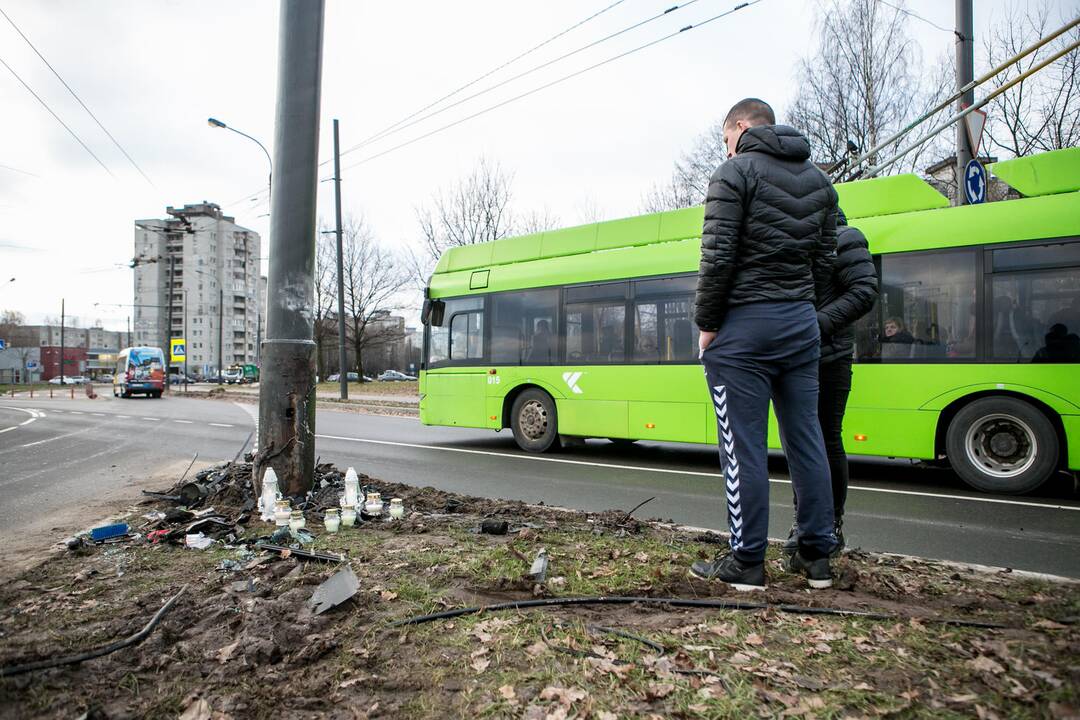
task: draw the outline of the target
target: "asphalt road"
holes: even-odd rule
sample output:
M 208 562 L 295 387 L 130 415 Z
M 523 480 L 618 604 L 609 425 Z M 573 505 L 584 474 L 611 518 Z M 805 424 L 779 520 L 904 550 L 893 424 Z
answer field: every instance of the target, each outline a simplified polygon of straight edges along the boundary
M 167 487 L 198 451 L 200 464 L 233 458 L 253 428 L 255 405 L 205 399 L 172 398 L 123 400 L 106 397 L 95 399 L 0 399 L 0 553 L 31 543 L 47 547 L 66 523 L 85 528 L 101 516 L 93 513 L 105 501 L 137 500 L 140 487 Z M 317 453 L 322 459 L 391 481 L 433 486 L 451 491 L 593 510 L 631 507 L 652 496 L 656 498 L 637 513 L 695 526 L 721 528 L 724 524 L 715 450 L 704 446 L 646 443 L 625 450 L 603 440 L 554 455 L 535 456 L 517 451 L 509 432 L 423 427 L 414 419 L 319 409 L 317 420 Z M 969 490 L 949 471 L 913 467 L 907 462 L 854 460 L 845 527 L 849 545 L 868 549 L 1080 577 L 1080 496 L 1067 476 L 1050 481 L 1035 497 L 992 496 Z M 770 536 L 785 537 L 791 521 L 790 486 L 781 457 L 771 462 L 772 492 Z

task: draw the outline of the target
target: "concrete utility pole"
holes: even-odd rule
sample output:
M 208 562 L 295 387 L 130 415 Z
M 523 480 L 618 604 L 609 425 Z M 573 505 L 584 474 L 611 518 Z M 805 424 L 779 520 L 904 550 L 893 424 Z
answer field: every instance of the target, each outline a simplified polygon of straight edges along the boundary
M 166 359 L 166 376 L 164 385 L 166 393 L 170 392 L 169 383 L 169 371 L 171 367 L 171 348 L 173 307 L 172 298 L 172 293 L 174 280 L 175 264 L 175 258 L 170 251 L 169 258 L 169 268 L 166 286 L 167 320 L 166 325 L 165 340 L 163 349 Z
M 60 357 L 60 369 L 61 387 L 64 383 L 64 367 L 65 345 L 65 331 L 64 327 L 65 323 L 65 299 L 62 298 L 61 318 L 60 337 L 60 346 L 61 350 Z
M 955 15 L 956 49 L 955 62 L 958 90 L 973 81 L 973 19 L 972 0 L 955 0 Z M 974 157 L 967 131 L 967 122 L 956 122 L 956 161 L 955 176 L 957 184 L 957 204 L 966 204 L 966 197 L 963 189 L 964 175 L 967 164 Z M 974 103 L 974 88 L 963 94 L 957 102 L 957 112 Z
M 348 399 L 347 370 L 346 364 L 347 358 L 345 339 L 346 330 L 344 308 L 343 253 L 340 164 L 339 133 L 338 120 L 334 119 L 333 123 L 334 143 L 334 168 L 335 190 L 336 234 L 337 288 L 338 298 L 339 362 L 340 400 Z
M 324 10 L 324 0 L 282 0 L 280 6 L 279 57 L 273 164 L 278 178 L 278 190 L 271 198 L 269 286 L 264 361 L 260 390 L 258 453 L 253 469 L 257 489 L 261 489 L 261 479 L 266 467 L 273 466 L 284 494 L 294 496 L 306 493 L 313 485 L 315 453 L 315 356 L 313 299 L 315 258 L 317 175 Z
M 222 370 L 223 362 L 223 284 L 219 281 L 219 289 L 218 346 L 218 366 L 217 373 L 219 380 L 223 380 Z

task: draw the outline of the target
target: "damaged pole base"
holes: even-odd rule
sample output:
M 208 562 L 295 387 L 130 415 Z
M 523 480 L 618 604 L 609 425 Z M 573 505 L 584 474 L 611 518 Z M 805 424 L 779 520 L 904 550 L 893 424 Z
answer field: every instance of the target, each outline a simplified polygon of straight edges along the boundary
M 315 364 L 316 344 L 309 340 L 265 340 L 262 347 L 263 366 L 260 387 L 258 452 L 252 465 L 256 490 L 261 492 L 261 479 L 266 467 L 273 467 L 279 480 L 279 488 L 284 495 L 293 496 L 305 495 L 312 488 L 315 462 L 314 432 L 315 428 Z

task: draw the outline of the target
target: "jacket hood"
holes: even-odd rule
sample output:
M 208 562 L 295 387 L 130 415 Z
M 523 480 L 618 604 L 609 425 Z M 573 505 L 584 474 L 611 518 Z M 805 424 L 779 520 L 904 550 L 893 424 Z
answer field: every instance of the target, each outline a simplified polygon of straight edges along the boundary
M 810 155 L 809 143 L 805 137 L 792 127 L 783 125 L 762 125 L 747 129 L 740 138 L 737 147 L 737 152 L 763 152 L 776 157 L 800 161 L 809 159 Z

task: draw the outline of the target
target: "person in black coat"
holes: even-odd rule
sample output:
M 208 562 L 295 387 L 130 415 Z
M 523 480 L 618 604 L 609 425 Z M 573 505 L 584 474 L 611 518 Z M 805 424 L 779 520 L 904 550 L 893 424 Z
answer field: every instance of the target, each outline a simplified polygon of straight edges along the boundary
M 857 228 L 847 225 L 843 211 L 838 211 L 837 254 L 830 279 L 818 304 L 817 317 L 821 335 L 821 357 L 819 363 L 818 419 L 822 430 L 830 472 L 834 512 L 834 529 L 838 543 L 832 554 L 838 554 L 844 545 L 843 517 L 847 493 L 849 472 L 842 432 L 842 423 L 851 386 L 855 322 L 871 310 L 878 297 L 878 283 L 876 271 L 866 238 Z M 794 553 L 798 547 L 798 529 L 796 521 L 783 548 L 788 553 Z M 797 508 L 797 492 L 794 500 Z
M 713 173 L 706 199 L 695 310 L 701 357 L 716 414 L 723 487 L 730 538 L 730 552 L 694 563 L 689 571 L 699 578 L 722 581 L 737 588 L 759 588 L 765 585 L 764 557 L 767 545 L 769 490 L 766 437 L 769 402 L 773 400 L 793 483 L 798 493 L 799 548 L 788 559 L 787 570 L 805 575 L 814 589 L 831 586 L 829 555 L 835 545 L 829 468 L 817 415 L 820 332 L 815 303 L 827 290 L 836 248 L 837 195 L 828 178 L 810 160 L 809 141 L 793 128 L 776 124 L 772 108 L 752 97 L 734 105 L 724 120 L 723 131 L 730 158 Z

